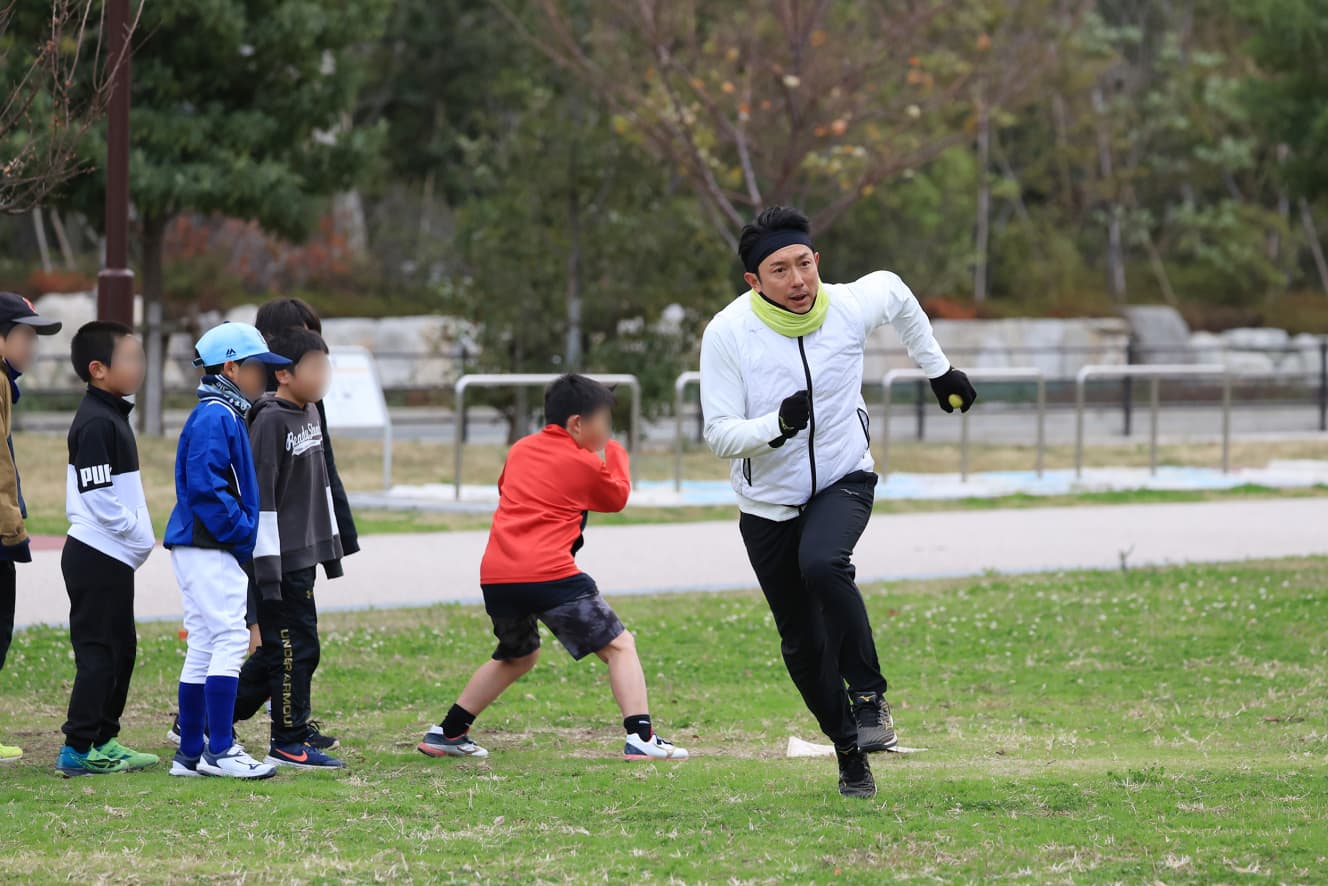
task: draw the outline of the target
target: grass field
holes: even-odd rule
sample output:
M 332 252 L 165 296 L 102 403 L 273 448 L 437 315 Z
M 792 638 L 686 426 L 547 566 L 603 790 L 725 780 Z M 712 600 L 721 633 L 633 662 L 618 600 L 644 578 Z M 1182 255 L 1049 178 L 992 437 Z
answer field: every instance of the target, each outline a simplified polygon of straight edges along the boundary
M 286 774 L 261 784 L 172 779 L 157 771 L 64 782 L 51 773 L 72 665 L 66 639 L 57 628 L 20 632 L 0 682 L 0 737 L 24 744 L 26 760 L 0 771 L 0 882 L 364 882 L 861 883 L 894 880 L 960 882 L 1322 882 L 1328 874 L 1328 664 L 1328 559 L 1225 566 L 971 579 L 871 587 L 868 598 L 903 743 L 930 749 L 921 755 L 873 758 L 881 795 L 870 803 L 837 796 L 833 761 L 783 759 L 788 735 L 814 739 L 814 726 L 783 671 L 769 615 L 757 593 L 620 598 L 614 604 L 638 634 L 660 731 L 693 750 L 694 758 L 678 765 L 626 764 L 617 759 L 619 724 L 599 662 L 573 663 L 550 643 L 545 660 L 480 720 L 474 733 L 494 752 L 489 761 L 434 761 L 412 750 L 422 730 L 445 711 L 467 674 L 491 649 L 484 615 L 473 606 L 335 614 L 324 618 L 324 656 L 315 691 L 317 713 L 348 747 L 346 774 Z M 141 627 L 140 665 L 125 722 L 128 742 L 162 751 L 182 649 L 171 624 Z M 241 736 L 259 745 L 262 725 L 248 723 Z
M 63 436 L 21 432 L 13 437 L 29 511 L 28 528 L 32 534 L 63 534 L 67 528 L 64 513 L 66 446 Z M 951 501 L 883 501 L 876 504 L 879 512 L 1166 501 L 1190 501 L 1249 495 L 1328 495 L 1328 489 L 1274 490 L 1248 486 L 1229 491 L 1199 492 L 1146 491 L 1045 497 L 1019 496 Z M 488 515 L 357 509 L 357 525 L 363 533 L 488 529 Z M 171 439 L 140 438 L 139 442 L 145 490 L 159 538 L 174 503 L 173 469 L 175 444 Z M 452 447 L 404 440 L 394 446 L 394 480 L 402 484 L 452 482 Z M 338 466 L 348 490 L 378 490 L 382 481 L 381 447 L 377 442 L 346 438 L 335 442 Z M 903 442 L 891 446 L 891 470 L 925 472 L 954 472 L 960 462 L 956 444 Z M 1325 445 L 1315 440 L 1233 442 L 1232 465 L 1262 467 L 1272 459 L 1325 458 Z M 635 508 L 600 520 L 605 523 L 648 523 L 730 519 L 733 507 Z M 1031 468 L 1035 459 L 1030 447 L 974 444 L 972 470 Z M 468 446 L 464 478 L 467 483 L 495 484 L 506 453 L 501 446 Z M 1218 463 L 1219 450 L 1216 443 L 1161 447 L 1160 457 L 1163 464 L 1209 466 Z M 1141 444 L 1090 448 L 1087 463 L 1132 466 L 1148 465 L 1148 448 Z M 727 463 L 693 447 L 684 455 L 684 475 L 690 479 L 726 479 Z M 649 448 L 634 460 L 641 479 L 671 480 L 674 459 L 670 451 Z M 1073 451 L 1067 447 L 1050 447 L 1046 455 L 1048 468 L 1073 467 Z

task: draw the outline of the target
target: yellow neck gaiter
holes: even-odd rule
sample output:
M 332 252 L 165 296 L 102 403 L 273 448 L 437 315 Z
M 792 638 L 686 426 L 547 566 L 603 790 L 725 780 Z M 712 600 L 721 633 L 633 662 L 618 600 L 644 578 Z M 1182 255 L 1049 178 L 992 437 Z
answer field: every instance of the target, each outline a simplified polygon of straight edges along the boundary
M 756 315 L 770 328 L 781 335 L 791 338 L 801 337 L 816 331 L 822 326 L 827 315 L 829 306 L 829 297 L 822 284 L 813 302 L 811 309 L 806 314 L 798 314 L 780 307 L 769 301 L 753 289 L 750 293 L 751 305 Z

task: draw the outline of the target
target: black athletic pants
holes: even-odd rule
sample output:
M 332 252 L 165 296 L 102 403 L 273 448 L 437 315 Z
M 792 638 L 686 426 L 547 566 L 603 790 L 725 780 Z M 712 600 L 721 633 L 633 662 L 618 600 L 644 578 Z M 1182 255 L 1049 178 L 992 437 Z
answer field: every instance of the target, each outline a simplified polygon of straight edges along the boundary
M 16 576 L 15 563 L 11 561 L 0 561 L 0 670 L 3 670 L 8 651 L 11 644 L 14 625 L 16 605 Z
M 235 715 L 237 721 L 251 718 L 269 697 L 272 703 L 271 741 L 277 745 L 303 743 L 308 736 L 308 722 L 311 715 L 311 679 L 321 657 L 314 594 L 316 566 L 283 574 L 282 580 L 282 599 L 273 601 L 259 600 L 257 613 L 262 645 L 244 664 L 240 673 Z
M 73 538 L 67 538 L 63 549 L 61 566 L 70 602 L 69 630 L 76 668 L 66 721 L 62 728 L 68 746 L 83 753 L 118 736 L 136 659 L 136 632 L 134 618 L 134 571 L 132 567 Z
M 824 733 L 842 750 L 857 745 L 857 729 L 845 690 L 885 693 L 887 683 L 881 672 L 864 601 L 856 584 L 852 553 L 870 517 L 877 475 L 860 470 L 816 494 L 795 519 L 778 522 L 743 513 L 739 526 L 752 564 L 779 631 L 783 657 L 791 677 Z

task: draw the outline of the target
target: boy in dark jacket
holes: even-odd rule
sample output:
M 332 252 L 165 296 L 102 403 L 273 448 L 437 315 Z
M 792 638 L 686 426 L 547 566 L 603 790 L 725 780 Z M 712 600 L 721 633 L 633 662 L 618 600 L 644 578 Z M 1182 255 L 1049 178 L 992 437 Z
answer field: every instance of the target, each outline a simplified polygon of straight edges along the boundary
M 289 366 L 276 369 L 278 389 L 258 399 L 248 418 L 250 440 L 257 470 L 260 505 L 258 539 L 254 554 L 253 578 L 257 596 L 257 619 L 263 643 L 242 668 L 234 719 L 249 719 L 269 696 L 272 702 L 271 745 L 265 762 L 301 769 L 337 769 L 345 764 L 308 742 L 312 676 L 320 655 L 314 589 L 317 565 L 337 562 L 343 554 L 333 507 L 316 402 L 324 396 L 331 372 L 326 345 L 320 335 L 306 328 L 290 327 L 270 336 L 269 345 L 292 360 Z
M 181 590 L 188 646 L 179 686 L 180 747 L 169 774 L 179 776 L 213 775 L 247 779 L 271 777 L 276 767 L 253 760 L 234 740 L 232 725 L 240 670 L 250 646 L 245 617 L 249 583 L 245 568 L 253 558 L 259 523 L 259 492 L 245 421 L 253 400 L 263 393 L 267 365 L 288 365 L 290 360 L 272 353 L 256 327 L 226 322 L 205 334 L 196 345 L 196 362 L 205 372 L 198 390 L 199 402 L 188 418 L 179 439 L 175 469 L 177 503 L 169 520 L 165 540 Z M 205 747 L 204 722 L 209 728 Z
M 158 756 L 125 748 L 117 739 L 136 658 L 136 631 L 134 615 L 135 572 L 147 559 L 156 541 L 142 486 L 136 440 L 128 418 L 134 405 L 126 399 L 142 387 L 145 371 L 143 347 L 130 328 L 119 323 L 93 322 L 81 326 L 71 341 L 71 362 L 88 389 L 69 429 L 66 510 L 70 525 L 60 564 L 70 602 L 69 630 L 76 668 L 65 725 L 65 742 L 56 759 L 56 771 L 67 777 L 141 769 L 158 764 Z
M 323 439 L 323 450 L 328 472 L 334 511 L 340 535 L 344 559 L 359 551 L 358 536 L 347 495 L 336 465 L 323 400 L 316 401 Z M 285 297 L 268 301 L 259 307 L 254 324 L 269 341 L 279 332 L 292 327 L 303 327 L 321 335 L 323 331 L 320 317 L 310 304 L 299 298 Z M 342 575 L 341 563 L 325 563 L 325 571 L 328 578 L 336 578 Z M 267 390 L 274 393 L 277 388 L 275 375 L 270 371 Z
M 13 449 L 11 434 L 11 413 L 20 396 L 17 381 L 34 355 L 36 336 L 53 334 L 61 330 L 61 322 L 39 317 L 29 301 L 16 293 L 0 292 L 0 364 L 0 433 L 5 437 L 5 446 L 0 449 L 0 670 L 2 670 L 12 638 L 16 600 L 16 562 L 32 562 L 28 538 L 24 524 L 27 515 Z M 23 755 L 21 749 L 0 743 L 0 764 L 16 761 Z

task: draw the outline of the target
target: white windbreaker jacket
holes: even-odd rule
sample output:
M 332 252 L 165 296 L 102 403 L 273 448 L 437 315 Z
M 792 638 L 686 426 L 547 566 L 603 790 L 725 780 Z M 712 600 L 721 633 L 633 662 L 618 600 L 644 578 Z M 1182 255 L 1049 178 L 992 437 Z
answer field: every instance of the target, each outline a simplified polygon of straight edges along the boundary
M 706 443 L 718 457 L 732 459 L 731 480 L 742 512 L 777 521 L 793 519 L 812 496 L 857 470 L 873 470 L 868 412 L 862 396 L 864 345 L 873 329 L 891 323 L 913 359 L 931 379 L 944 374 L 951 366 L 935 339 L 930 322 L 910 289 L 893 272 L 877 271 L 849 284 L 821 283 L 829 298 L 829 311 L 821 328 L 805 337 L 787 338 L 768 327 L 752 310 L 749 293 L 742 294 L 714 317 L 705 330 L 701 351 L 701 399 Z M 776 449 L 768 444 L 781 435 L 777 413 L 782 400 L 804 389 L 810 391 L 811 417 L 808 427 Z

